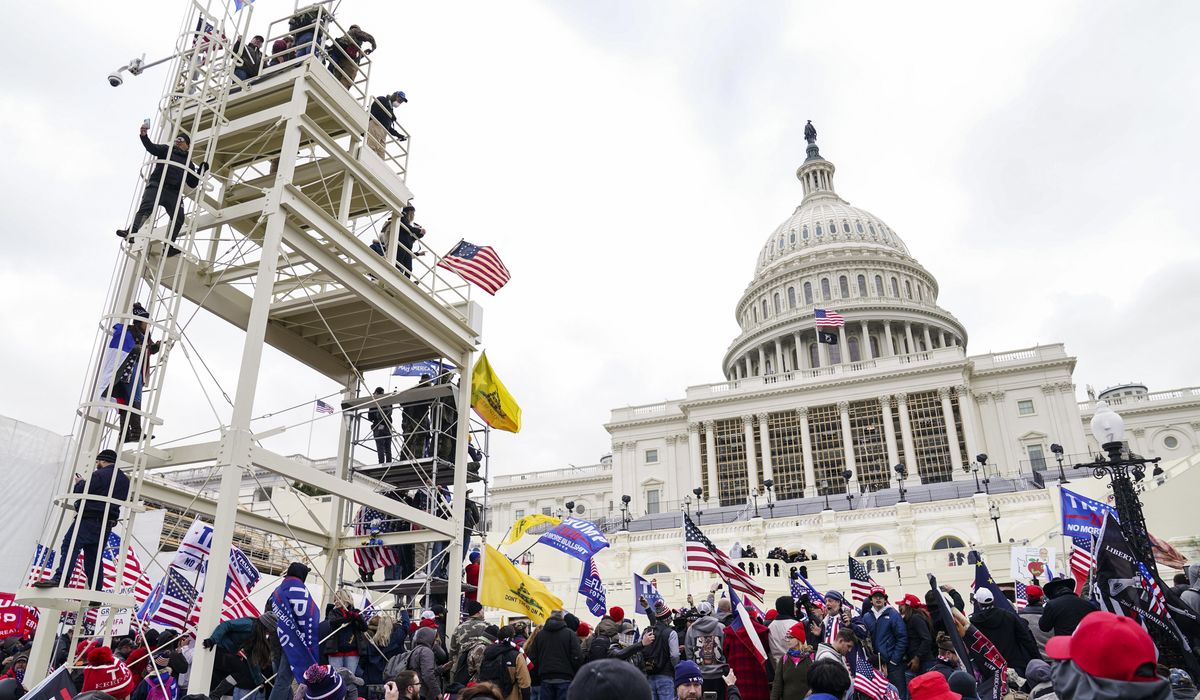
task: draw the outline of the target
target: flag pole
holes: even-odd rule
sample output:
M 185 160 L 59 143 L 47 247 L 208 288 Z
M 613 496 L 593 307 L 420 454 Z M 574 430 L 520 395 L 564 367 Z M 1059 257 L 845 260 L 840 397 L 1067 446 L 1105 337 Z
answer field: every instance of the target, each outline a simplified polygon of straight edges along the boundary
M 313 434 L 313 429 L 316 416 L 316 404 L 317 398 L 315 395 L 314 398 L 310 414 L 309 429 L 308 440 L 305 455 L 306 458 L 311 459 L 311 445 Z

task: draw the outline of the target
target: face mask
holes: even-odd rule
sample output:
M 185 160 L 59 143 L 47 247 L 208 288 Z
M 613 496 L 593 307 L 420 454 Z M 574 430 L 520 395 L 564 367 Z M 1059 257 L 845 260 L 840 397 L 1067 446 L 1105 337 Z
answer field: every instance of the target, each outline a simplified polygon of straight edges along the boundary
M 402 103 L 397 101 L 392 101 L 392 105 L 394 109 L 398 109 L 400 108 Z

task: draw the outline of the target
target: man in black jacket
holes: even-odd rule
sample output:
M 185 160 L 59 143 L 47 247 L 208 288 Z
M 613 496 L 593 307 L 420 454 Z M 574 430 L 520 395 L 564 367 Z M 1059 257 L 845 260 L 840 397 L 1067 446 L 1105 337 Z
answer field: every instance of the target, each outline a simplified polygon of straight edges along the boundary
M 234 45 L 234 52 L 239 53 L 242 64 L 234 70 L 236 78 L 244 81 L 257 77 L 261 69 L 263 56 L 261 51 L 266 39 L 260 35 L 255 35 L 252 40 L 243 46 L 240 40 Z
M 147 136 L 148 127 L 144 122 L 139 131 L 140 139 L 146 151 L 159 160 L 154 166 L 131 227 L 116 231 L 118 236 L 125 238 L 138 232 L 145 220 L 150 217 L 159 205 L 167 210 L 172 225 L 171 242 L 176 241 L 184 222 L 181 190 L 185 180 L 188 187 L 196 187 L 199 183 L 199 178 L 208 168 L 207 163 L 201 163 L 198 168 L 190 162 L 190 137 L 182 132 L 176 137 L 173 146 L 152 143 Z M 168 257 L 178 255 L 181 251 L 172 244 L 167 253 Z
M 527 656 L 537 670 L 541 685 L 540 700 L 565 700 L 572 681 L 576 673 L 583 663 L 583 658 L 579 637 L 565 624 L 563 611 L 557 610 L 551 613 L 545 624 L 526 649 Z
M 978 588 L 973 597 L 976 604 L 975 612 L 970 618 L 970 622 L 991 641 L 1013 669 L 1025 669 L 1030 660 L 1040 658 L 1036 642 L 1026 622 L 1014 613 L 1007 610 L 996 607 L 992 590 L 985 587 Z
M 370 111 L 371 119 L 368 126 L 368 145 L 381 159 L 385 157 L 384 145 L 385 137 L 384 132 L 390 133 L 398 141 L 405 141 L 407 137 L 395 129 L 395 110 L 408 101 L 403 91 L 397 91 L 389 95 L 377 97 L 372 101 Z
M 1045 632 L 1052 632 L 1056 636 L 1073 634 L 1082 619 L 1097 608 L 1074 593 L 1075 581 L 1069 578 L 1051 580 L 1042 588 L 1047 600 L 1038 627 Z
M 370 423 L 377 450 L 378 464 L 385 464 L 392 461 L 392 405 L 385 405 L 373 404 L 367 414 L 367 418 Z M 377 402 L 384 394 L 383 387 L 376 387 L 373 396 Z

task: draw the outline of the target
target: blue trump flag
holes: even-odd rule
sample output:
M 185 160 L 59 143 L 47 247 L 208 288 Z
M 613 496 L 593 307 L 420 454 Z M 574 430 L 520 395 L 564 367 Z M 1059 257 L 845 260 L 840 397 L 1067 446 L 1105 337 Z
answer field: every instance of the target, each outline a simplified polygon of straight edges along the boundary
M 428 375 L 432 377 L 437 376 L 445 372 L 455 370 L 454 366 L 439 360 L 424 360 L 408 363 L 397 366 L 393 371 L 392 376 L 398 376 L 419 377 L 423 375 Z
M 319 662 L 318 635 L 319 611 L 306 586 L 299 578 L 288 576 L 283 578 L 279 586 L 272 594 L 272 608 L 277 617 L 277 637 L 295 678 L 301 679 L 309 666 Z
M 595 617 L 602 617 L 607 609 L 605 589 L 594 560 L 589 560 L 583 568 L 579 592 L 584 595 L 588 609 Z
M 640 600 L 644 595 L 651 607 L 656 601 L 662 599 L 660 595 L 653 584 L 645 579 L 641 576 L 635 573 L 634 576 L 634 609 L 635 613 L 645 614 L 649 612 L 645 606 L 641 605 Z
M 1017 612 L 1014 607 L 995 582 L 981 556 L 978 552 L 974 552 L 976 565 L 975 579 L 973 585 L 973 590 L 978 590 L 982 587 L 989 589 L 993 593 L 994 605 L 998 608 L 1006 610 L 1015 614 Z
M 1063 534 L 1068 537 L 1099 536 L 1102 527 L 1104 516 L 1106 512 L 1116 518 L 1117 514 L 1115 508 L 1104 503 L 1086 497 L 1064 488 L 1060 488 Z
M 567 517 L 560 524 L 545 533 L 538 539 L 537 544 L 544 544 L 554 548 L 582 561 L 586 564 L 594 554 L 609 546 L 609 542 L 595 524 L 588 521 Z

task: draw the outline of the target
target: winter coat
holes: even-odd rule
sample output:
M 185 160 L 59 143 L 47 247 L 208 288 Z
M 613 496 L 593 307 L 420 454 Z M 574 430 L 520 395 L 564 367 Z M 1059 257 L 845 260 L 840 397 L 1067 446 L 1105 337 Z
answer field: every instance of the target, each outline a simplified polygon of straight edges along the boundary
M 588 662 L 607 658 L 614 641 L 620 633 L 620 625 L 613 620 L 606 614 L 597 625 L 589 644 L 585 657 L 585 663 Z
M 509 693 L 503 696 L 504 700 L 521 700 L 531 686 L 528 658 L 522 652 L 515 650 L 511 642 L 507 640 L 502 640 L 488 646 L 483 652 L 481 666 L 483 662 L 492 662 L 496 657 L 512 655 L 512 659 L 506 670 L 511 684 L 511 689 Z M 496 683 L 502 692 L 503 688 L 500 683 Z
M 1004 657 L 1010 668 L 1024 670 L 1031 659 L 1041 658 L 1031 631 L 1025 621 L 1013 613 L 994 606 L 988 606 L 980 609 L 970 617 L 970 622 L 995 645 L 997 649 Z
M 806 653 L 798 663 L 787 657 L 786 652 L 784 658 L 775 664 L 775 675 L 771 687 L 770 700 L 801 700 L 807 696 L 809 690 L 807 675 L 813 664 L 811 659 Z
M 541 682 L 548 680 L 559 680 L 570 681 L 583 662 L 580 640 L 574 631 L 567 626 L 561 617 L 551 617 L 527 647 L 525 651 L 537 670 L 537 674 Z
M 483 618 L 469 617 L 461 623 L 452 636 L 449 650 L 450 658 L 454 660 L 451 672 L 453 676 L 458 672 L 463 653 L 480 644 L 488 645 L 496 640 L 486 633 L 488 624 Z
M 1058 696 L 1055 692 L 1051 681 L 1047 681 L 1036 685 L 1029 691 L 1029 700 L 1058 700 Z
M 1195 612 L 1200 615 L 1200 564 L 1189 564 L 1185 569 L 1188 579 L 1189 585 L 1187 590 L 1183 591 L 1180 596 L 1183 602 Z
M 1040 626 L 1040 620 L 1045 608 L 1041 605 L 1029 605 L 1018 614 L 1028 625 L 1033 635 L 1038 647 L 1039 654 L 1045 657 L 1045 644 L 1052 635 L 1048 630 L 1042 630 Z
M 725 655 L 731 670 L 735 673 L 737 680 L 736 686 L 745 700 L 767 700 L 769 696 L 769 687 L 764 666 L 750 649 L 751 642 L 744 627 L 732 629 L 727 628 L 723 643 Z M 756 634 L 765 650 L 768 645 L 767 628 L 753 621 L 754 634 Z
M 190 151 L 183 151 L 171 145 L 155 144 L 147 136 L 143 134 L 140 139 L 146 151 L 160 161 L 155 164 L 148 181 L 148 188 L 159 189 L 161 181 L 161 190 L 178 193 L 181 189 L 186 176 L 186 182 L 189 187 L 195 187 L 199 184 L 199 180 L 196 168 L 190 161 Z M 169 163 L 163 163 L 162 160 L 169 160 Z M 163 172 L 166 167 L 166 173 L 164 179 Z
M 1039 629 L 1045 632 L 1053 632 L 1053 635 L 1071 635 L 1084 617 L 1097 609 L 1092 603 L 1081 598 L 1072 592 L 1061 594 L 1047 602 L 1039 622 Z
M 402 625 L 396 624 L 388 642 L 380 647 L 367 636 L 360 658 L 360 667 L 361 675 L 367 685 L 381 685 L 389 679 L 384 678 L 384 670 L 391 657 L 403 653 L 406 631 Z
M 1162 679 L 1151 681 L 1119 681 L 1090 676 L 1071 661 L 1061 661 L 1053 665 L 1051 682 L 1057 697 L 1075 700 L 1168 700 L 1171 696 L 1171 687 L 1169 681 Z
M 391 103 L 390 96 L 379 96 L 374 99 L 371 104 L 370 111 L 371 117 L 375 119 L 380 125 L 394 137 L 402 137 L 401 133 L 394 128 L 396 117 Z
M 791 618 L 778 617 L 768 625 L 768 635 L 769 641 L 768 656 L 774 664 L 778 664 L 787 651 L 788 647 L 789 630 L 798 622 Z
M 862 620 L 867 628 L 874 647 L 875 652 L 882 656 L 888 663 L 899 665 L 904 663 L 908 642 L 907 628 L 904 621 L 897 610 L 891 607 L 884 607 L 882 611 L 878 612 L 872 609 L 862 615 Z
M 705 679 L 715 679 L 723 677 L 728 672 L 728 665 L 723 651 L 725 632 L 724 628 L 712 614 L 698 618 L 688 629 L 685 636 L 685 656 L 699 665 Z
M 918 612 L 913 611 L 906 621 L 906 632 L 908 637 L 905 655 L 907 660 L 918 659 L 921 663 L 932 661 L 935 657 L 932 623 Z
M 358 609 L 352 607 L 347 609 L 334 605 L 327 618 L 334 635 L 323 643 L 323 651 L 331 655 L 353 655 L 361 653 L 361 648 L 365 640 L 367 625 Z
M 828 644 L 822 642 L 818 646 L 814 656 L 813 663 L 819 662 L 824 660 L 835 661 L 849 670 L 847 662 L 845 658 L 838 651 Z
M 424 700 L 438 700 L 442 694 L 442 677 L 434 648 L 436 633 L 434 629 L 424 627 L 417 630 L 413 637 L 413 644 L 412 651 L 407 663 L 409 669 L 415 671 L 420 678 L 422 685 L 422 696 Z

